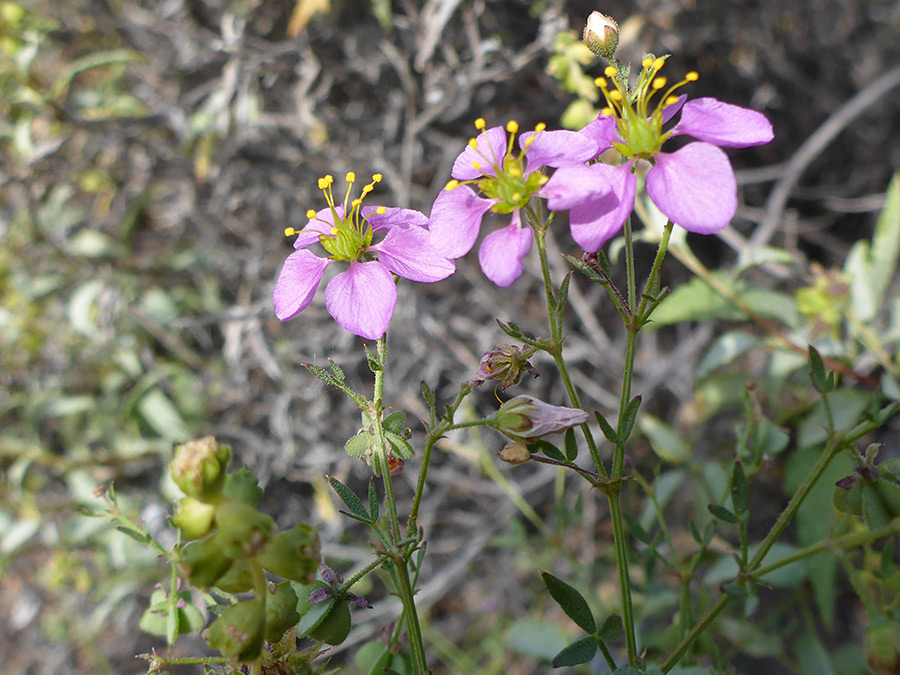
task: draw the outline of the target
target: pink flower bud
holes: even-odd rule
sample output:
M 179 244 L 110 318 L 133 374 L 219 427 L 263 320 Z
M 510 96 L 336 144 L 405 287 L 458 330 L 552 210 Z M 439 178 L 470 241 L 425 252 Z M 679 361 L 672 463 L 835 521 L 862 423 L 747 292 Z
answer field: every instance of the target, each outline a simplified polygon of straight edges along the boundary
M 619 41 L 619 28 L 617 22 L 611 18 L 595 10 L 588 18 L 585 27 L 583 37 L 584 42 L 593 53 L 607 59 L 611 59 L 615 52 Z
M 495 417 L 494 427 L 513 441 L 528 443 L 547 435 L 563 431 L 586 422 L 589 416 L 582 410 L 559 406 L 553 406 L 530 396 L 518 396 L 502 404 Z

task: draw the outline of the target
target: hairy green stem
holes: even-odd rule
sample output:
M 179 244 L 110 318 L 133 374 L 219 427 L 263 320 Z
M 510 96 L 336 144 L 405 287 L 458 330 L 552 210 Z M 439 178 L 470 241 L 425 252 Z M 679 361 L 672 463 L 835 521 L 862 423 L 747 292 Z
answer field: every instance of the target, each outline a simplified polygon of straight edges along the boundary
M 415 665 L 417 675 L 427 675 L 428 671 L 423 640 L 415 603 L 414 592 L 410 582 L 406 557 L 401 557 L 397 562 L 397 578 L 399 582 L 398 589 L 404 609 L 412 658 Z

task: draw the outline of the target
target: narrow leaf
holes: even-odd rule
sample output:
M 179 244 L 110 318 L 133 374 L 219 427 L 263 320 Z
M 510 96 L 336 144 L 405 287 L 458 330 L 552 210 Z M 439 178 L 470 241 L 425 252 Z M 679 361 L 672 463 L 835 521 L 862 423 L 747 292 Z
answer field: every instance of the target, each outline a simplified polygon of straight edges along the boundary
M 631 400 L 626 407 L 621 417 L 619 427 L 617 434 L 619 439 L 627 439 L 630 435 L 634 425 L 637 414 L 641 404 L 641 396 L 639 395 Z
M 749 498 L 749 487 L 747 479 L 741 463 L 735 461 L 731 483 L 731 490 L 732 502 L 735 512 L 739 514 L 746 512 L 748 508 Z
M 620 616 L 613 614 L 606 618 L 597 632 L 598 637 L 605 642 L 612 642 L 618 639 L 622 633 L 623 623 Z
M 518 325 L 512 322 L 506 323 L 498 319 L 496 321 L 502 331 L 511 337 L 518 339 L 522 339 L 524 336 Z
M 618 436 L 616 432 L 602 414 L 595 410 L 595 415 L 602 432 L 608 441 L 613 444 L 617 443 L 618 440 Z
M 336 479 L 329 476 L 328 480 L 334 490 L 350 510 L 350 512 L 360 520 L 364 522 L 370 523 L 374 522 L 366 510 L 358 496 L 352 490 Z
M 577 641 L 569 645 L 556 655 L 552 662 L 554 668 L 584 664 L 592 660 L 598 649 L 598 645 L 592 636 L 588 636 Z
M 377 492 L 375 484 L 375 479 L 374 477 L 370 479 L 368 490 L 369 514 L 370 512 L 372 522 L 376 522 L 379 517 L 379 504 Z
M 826 393 L 831 390 L 828 387 L 828 380 L 825 368 L 824 363 L 818 351 L 810 344 L 808 347 L 812 383 L 817 392 L 822 393 Z
M 564 438 L 564 442 L 566 458 L 570 461 L 574 461 L 578 455 L 578 447 L 574 430 L 570 428 L 565 433 Z
M 558 302 L 557 313 L 561 316 L 566 306 L 569 288 L 572 272 L 566 273 L 566 275 L 560 285 L 557 295 L 557 304 Z
M 711 514 L 716 518 L 735 525 L 738 521 L 738 517 L 730 510 L 718 504 L 709 504 L 707 507 Z
M 525 445 L 532 454 L 543 452 L 547 456 L 557 461 L 563 462 L 567 461 L 566 456 L 553 444 L 543 439 L 541 439 L 535 442 Z
M 596 630 L 596 623 L 586 601 L 578 591 L 568 584 L 547 572 L 542 572 L 542 578 L 551 596 L 560 606 L 567 615 L 585 632 L 593 634 Z

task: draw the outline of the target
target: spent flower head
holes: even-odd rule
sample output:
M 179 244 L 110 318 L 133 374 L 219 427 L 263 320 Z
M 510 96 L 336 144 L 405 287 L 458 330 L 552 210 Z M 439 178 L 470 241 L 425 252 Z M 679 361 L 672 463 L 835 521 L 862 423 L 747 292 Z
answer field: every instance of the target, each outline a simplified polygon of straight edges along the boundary
M 595 251 L 619 231 L 633 207 L 637 181 L 633 173 L 637 162 L 644 161 L 651 164 L 645 180 L 646 192 L 662 213 L 674 223 L 696 233 L 712 234 L 726 227 L 734 215 L 737 205 L 737 188 L 733 168 L 721 147 L 741 148 L 769 143 L 773 137 L 772 125 L 761 113 L 706 97 L 686 102 L 686 96 L 675 94 L 680 88 L 698 79 L 697 73 L 689 72 L 682 80 L 672 84 L 660 72 L 668 57 L 646 56 L 634 87 L 626 81 L 622 70 L 610 65 L 596 82 L 607 104 L 599 117 L 579 132 L 596 141 L 601 153 L 615 148 L 625 161 L 616 167 L 601 163 L 584 166 L 565 167 L 557 171 L 543 190 L 551 210 L 582 199 L 600 184 L 610 187 L 618 200 L 617 207 L 593 219 L 587 214 L 573 211 L 572 234 L 585 251 Z M 670 153 L 661 150 L 668 140 L 679 135 L 691 136 L 698 140 Z M 680 111 L 679 122 L 666 131 L 665 125 Z
M 285 231 L 286 236 L 298 235 L 294 242 L 295 251 L 286 259 L 276 284 L 273 297 L 276 314 L 280 320 L 285 321 L 299 314 L 309 306 L 328 266 L 336 262 L 349 263 L 349 268 L 328 281 L 325 292 L 325 307 L 339 325 L 350 332 L 368 339 L 378 339 L 385 333 L 397 300 L 397 291 L 393 275 L 420 282 L 434 282 L 448 277 L 455 269 L 454 263 L 436 252 L 430 243 L 427 216 L 415 210 L 361 205 L 364 199 L 383 178 L 375 173 L 371 182 L 363 187 L 360 197 L 350 199 L 356 176 L 351 172 L 346 175 L 347 190 L 342 202 L 336 202 L 332 188 L 335 179 L 329 175 L 319 179 L 318 186 L 325 196 L 327 207 L 319 211 L 308 210 L 308 223 L 299 231 L 289 226 Z M 324 257 L 316 255 L 308 247 L 319 243 L 326 253 Z
M 500 380 L 499 389 L 506 389 L 518 383 L 525 371 L 537 378 L 540 374 L 527 359 L 536 351 L 532 348 L 526 350 L 513 345 L 504 344 L 484 353 L 481 359 L 478 372 L 472 382 L 474 386 L 478 386 L 489 380 Z
M 467 147 L 455 160 L 451 173 L 452 178 L 438 196 L 432 208 L 430 229 L 432 244 L 438 253 L 452 259 L 463 256 L 471 250 L 478 236 L 483 217 L 487 212 L 510 216 L 509 225 L 486 236 L 479 250 L 479 261 L 486 276 L 498 286 L 507 287 L 522 273 L 525 258 L 531 247 L 533 239 L 532 231 L 523 221 L 522 211 L 526 209 L 533 197 L 539 196 L 548 178 L 541 168 L 580 165 L 598 154 L 598 147 L 595 141 L 580 133 L 568 131 L 548 131 L 543 123 L 515 139 L 520 126 L 512 120 L 505 128 L 498 126 L 487 129 L 485 121 L 480 118 L 474 123 L 480 134 L 469 141 Z M 599 185 L 590 199 L 596 202 L 598 193 L 605 194 L 605 190 Z

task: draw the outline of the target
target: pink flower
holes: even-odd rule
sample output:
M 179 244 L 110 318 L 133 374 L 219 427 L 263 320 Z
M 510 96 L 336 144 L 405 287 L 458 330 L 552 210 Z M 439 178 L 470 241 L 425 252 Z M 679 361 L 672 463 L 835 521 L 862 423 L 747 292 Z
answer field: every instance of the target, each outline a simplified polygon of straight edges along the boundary
M 649 111 L 650 99 L 666 85 L 666 78 L 656 75 L 666 59 L 647 59 L 632 95 L 615 88 L 610 90 L 605 79 L 600 78 L 599 84 L 609 104 L 604 113 L 579 132 L 598 143 L 601 153 L 615 147 L 627 160 L 619 166 L 598 164 L 560 168 L 542 190 L 553 210 L 581 201 L 600 183 L 611 188 L 618 201 L 617 206 L 595 218 L 577 209 L 571 211 L 573 237 L 587 252 L 595 251 L 618 232 L 633 208 L 637 180 L 631 171 L 640 158 L 652 165 L 646 176 L 645 184 L 648 195 L 661 212 L 674 223 L 692 232 L 703 234 L 715 233 L 726 227 L 734 216 L 737 205 L 737 188 L 733 168 L 721 147 L 741 148 L 769 143 L 773 137 L 772 125 L 761 113 L 707 97 L 685 102 L 686 97 L 672 95 L 675 89 L 698 78 L 693 72 L 662 95 L 656 110 Z M 671 153 L 660 150 L 668 139 L 680 135 L 693 136 L 698 142 L 690 143 Z M 666 133 L 661 128 L 680 110 L 679 122 Z M 605 74 L 612 79 L 618 76 L 614 67 L 608 67 Z
M 410 209 L 361 206 L 362 199 L 382 177 L 376 173 L 372 183 L 364 187 L 362 197 L 349 202 L 349 190 L 343 204 L 335 204 L 331 193 L 332 176 L 327 176 L 318 182 L 330 206 L 317 212 L 309 211 L 307 225 L 299 232 L 287 227 L 286 235 L 298 234 L 294 244 L 295 252 L 288 256 L 276 283 L 273 297 L 276 315 L 282 322 L 292 318 L 310 306 L 327 266 L 337 262 L 349 263 L 349 268 L 333 277 L 325 288 L 325 307 L 338 324 L 347 331 L 368 339 L 379 339 L 386 331 L 398 296 L 393 275 L 420 282 L 434 282 L 448 277 L 455 269 L 454 263 L 436 252 L 431 246 L 426 215 Z M 321 258 L 307 248 L 318 242 L 329 255 Z M 346 181 L 352 184 L 356 177 L 350 172 Z M 373 243 L 375 235 L 386 235 L 377 243 Z

